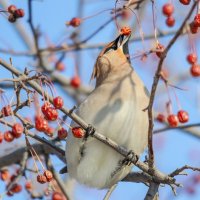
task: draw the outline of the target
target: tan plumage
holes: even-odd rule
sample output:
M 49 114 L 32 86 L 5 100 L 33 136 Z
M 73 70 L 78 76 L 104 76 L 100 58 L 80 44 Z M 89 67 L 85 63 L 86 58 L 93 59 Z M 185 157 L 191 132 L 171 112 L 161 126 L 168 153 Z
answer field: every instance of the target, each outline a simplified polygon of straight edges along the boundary
M 122 35 L 120 35 L 117 39 L 104 48 L 97 60 L 93 71 L 92 78 L 96 78 L 96 86 L 94 90 L 78 108 L 77 114 L 85 120 L 88 124 L 92 124 L 97 130 L 100 133 L 108 137 L 129 150 L 132 150 L 139 155 L 143 152 L 147 145 L 148 118 L 147 113 L 142 110 L 147 107 L 149 98 L 145 87 L 131 65 L 125 54 L 125 52 L 129 38 Z M 71 133 L 69 136 L 66 147 L 66 153 L 69 175 L 77 180 L 81 183 L 91 187 L 102 188 L 108 188 L 125 177 L 131 171 L 131 166 L 121 166 L 121 162 L 124 158 L 118 153 L 110 147 L 91 137 L 85 141 L 81 139 L 74 138 Z M 77 126 L 74 122 L 71 126 Z

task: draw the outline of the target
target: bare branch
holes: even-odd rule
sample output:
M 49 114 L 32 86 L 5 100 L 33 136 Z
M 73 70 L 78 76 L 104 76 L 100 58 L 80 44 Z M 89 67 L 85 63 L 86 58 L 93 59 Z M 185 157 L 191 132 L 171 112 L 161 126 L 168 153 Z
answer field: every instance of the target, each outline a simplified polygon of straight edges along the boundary
M 153 105 L 156 92 L 158 84 L 159 81 L 163 63 L 168 52 L 172 46 L 178 38 L 181 35 L 186 24 L 186 23 L 192 14 L 198 3 L 198 1 L 195 1 L 189 12 L 183 22 L 179 29 L 169 43 L 162 54 L 155 74 L 154 79 L 151 90 L 150 98 L 148 108 L 149 125 L 148 134 L 148 146 L 149 162 L 149 166 L 153 173 L 154 164 L 154 160 L 153 143 L 152 145 L 153 139 L 153 125 L 154 127 L 153 118 Z

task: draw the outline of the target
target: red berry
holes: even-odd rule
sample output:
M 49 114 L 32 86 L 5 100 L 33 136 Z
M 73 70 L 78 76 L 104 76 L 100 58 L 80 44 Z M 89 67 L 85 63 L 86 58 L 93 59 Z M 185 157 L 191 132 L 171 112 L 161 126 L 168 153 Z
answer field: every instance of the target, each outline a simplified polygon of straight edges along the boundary
M 32 188 L 32 183 L 29 181 L 28 180 L 25 184 L 26 191 L 27 190 L 31 190 Z
M 187 61 L 191 64 L 195 64 L 197 61 L 197 55 L 195 53 L 191 53 L 187 55 Z
M 126 35 L 130 35 L 131 33 L 132 32 L 130 27 L 124 26 L 126 27 L 121 28 L 121 34 Z
M 46 176 L 40 174 L 38 175 L 37 176 L 37 181 L 42 184 L 46 183 L 47 181 L 47 180 Z
M 44 131 L 45 132 L 47 130 L 48 126 L 48 121 L 46 120 L 41 116 L 36 116 L 35 119 L 35 128 L 39 131 Z
M 7 193 L 7 196 L 13 196 L 14 195 L 12 191 L 7 191 L 6 195 Z
M 182 3 L 184 5 L 189 5 L 191 0 L 179 0 L 181 4 Z
M 16 17 L 12 14 L 10 14 L 8 18 L 8 21 L 12 23 L 14 23 L 16 21 Z
M 17 10 L 17 7 L 14 5 L 10 5 L 8 8 L 8 12 L 12 14 Z
M 55 131 L 53 127 L 49 127 L 45 130 L 45 134 L 49 136 L 50 137 L 52 137 Z
M 73 18 L 68 22 L 67 21 L 67 25 L 70 25 L 74 27 L 78 27 L 81 23 L 83 21 L 79 18 L 75 18 L 77 17 Z
M 6 131 L 4 134 L 4 140 L 8 142 L 12 142 L 14 139 L 14 137 L 11 131 Z
M 79 138 L 80 138 L 84 137 L 85 133 L 85 131 L 80 127 L 74 127 L 72 128 L 72 132 L 74 136 L 74 137 Z
M 25 14 L 23 9 L 17 9 L 16 11 L 15 9 L 14 15 L 17 19 L 18 18 L 24 17 Z
M 0 132 L 0 142 L 1 144 L 3 140 L 3 136 L 4 137 L 2 132 Z
M 175 23 L 175 20 L 173 16 L 168 16 L 170 17 L 167 17 L 166 21 L 166 25 L 170 27 L 173 27 Z
M 158 43 L 156 47 L 156 50 L 158 50 L 156 53 L 156 55 L 160 58 L 161 57 L 164 50 L 165 49 L 163 45 L 159 43 Z
M 196 15 L 194 19 L 194 25 L 198 27 L 200 27 L 200 13 Z
M 165 116 L 163 114 L 159 113 L 156 118 L 157 121 L 161 122 L 161 123 L 165 121 Z
M 1 169 L 0 177 L 1 175 L 1 180 L 4 181 L 8 181 L 10 178 L 10 174 L 8 170 L 7 169 L 3 169 L 2 171 Z
M 67 137 L 68 133 L 66 129 L 62 128 L 58 130 L 58 138 L 61 139 L 65 139 Z
M 19 184 L 15 183 L 15 185 L 14 183 L 11 189 L 11 192 L 16 193 L 18 193 L 22 191 L 22 186 Z
M 194 77 L 199 77 L 200 75 L 200 66 L 199 65 L 195 65 L 195 64 L 191 66 L 190 71 L 191 75 Z
M 49 182 L 53 179 L 53 175 L 51 171 L 47 170 L 45 170 L 43 175 L 45 176 L 48 182 Z
M 191 22 L 190 25 L 190 31 L 192 34 L 196 34 L 198 31 L 198 26 L 196 26 L 194 22 Z
M 165 6 L 164 4 L 162 10 L 164 15 L 169 16 L 171 16 L 173 14 L 174 10 L 174 6 L 170 3 L 166 3 Z
M 72 87 L 77 88 L 80 86 L 81 82 L 81 81 L 79 77 L 80 76 L 75 75 L 77 76 L 75 76 L 71 79 L 70 84 Z
M 181 111 L 178 111 L 177 115 L 180 123 L 184 123 L 188 122 L 189 118 L 189 114 L 185 111 L 183 110 L 179 110 Z
M 194 176 L 193 179 L 194 183 L 197 183 L 195 184 L 200 183 L 200 174 L 198 174 Z
M 41 107 L 41 110 L 44 115 L 45 113 L 47 109 L 47 108 L 51 107 L 51 103 L 46 101 L 45 102 Z
M 61 109 L 63 106 L 64 102 L 62 98 L 63 97 L 57 96 L 59 97 L 55 97 L 53 100 L 53 104 L 56 109 Z
M 24 130 L 23 126 L 21 126 L 23 125 L 19 123 L 15 123 L 12 128 L 12 134 L 13 134 L 15 138 L 19 138 L 23 132 Z
M 167 118 L 167 120 L 170 126 L 173 127 L 177 127 L 179 122 L 179 120 L 177 116 L 173 114 L 170 114 Z
M 5 116 L 10 116 L 12 114 L 12 110 L 10 105 L 6 105 L 8 106 L 4 106 L 1 111 L 4 117 Z
M 56 69 L 56 70 L 60 71 L 64 71 L 65 70 L 65 66 L 63 62 L 57 62 L 55 67 Z
M 61 193 L 57 192 L 54 192 L 52 196 L 52 200 L 64 200 L 64 199 Z
M 127 10 L 122 10 L 121 15 L 121 16 L 123 20 L 127 20 L 130 19 L 131 15 L 131 13 Z
M 55 108 L 51 107 L 48 107 L 45 112 L 44 114 L 47 120 L 53 121 L 57 120 L 58 116 L 58 112 Z
M 12 182 L 16 179 L 17 175 L 13 174 L 12 176 L 11 174 L 10 181 Z
M 187 193 L 193 195 L 197 192 L 196 191 L 194 187 L 195 186 L 189 186 L 185 188 Z

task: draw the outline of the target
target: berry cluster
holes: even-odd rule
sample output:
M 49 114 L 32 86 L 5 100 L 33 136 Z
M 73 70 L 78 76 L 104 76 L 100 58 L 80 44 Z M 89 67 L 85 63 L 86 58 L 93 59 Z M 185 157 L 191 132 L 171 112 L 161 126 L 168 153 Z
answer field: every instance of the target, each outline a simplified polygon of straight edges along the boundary
M 167 120 L 170 126 L 173 127 L 177 127 L 179 123 L 180 121 L 180 123 L 184 123 L 188 122 L 189 118 L 189 116 L 187 112 L 183 110 L 179 110 L 181 111 L 178 111 L 177 115 L 173 114 L 168 115 Z
M 58 110 L 56 109 L 61 109 L 63 106 L 64 102 L 62 98 L 63 97 L 58 96 L 53 99 L 53 106 L 50 102 L 46 101 L 44 103 L 41 107 L 42 114 L 40 111 L 35 117 L 35 127 L 38 131 L 43 132 L 44 132 L 49 136 L 53 136 L 54 130 L 51 126 L 50 128 L 48 121 L 54 121 L 58 120 Z
M 169 114 L 167 117 L 167 121 L 170 127 L 177 127 L 179 123 L 185 123 L 189 121 L 189 116 L 188 112 L 187 112 L 183 110 L 179 110 L 177 114 Z M 156 120 L 162 123 L 166 121 L 165 116 L 163 114 L 159 113 L 156 118 Z
M 14 5 L 10 5 L 7 10 L 8 10 L 9 15 L 8 20 L 9 22 L 13 23 L 14 22 L 19 18 L 20 18 L 24 17 L 24 13 L 25 14 L 23 9 L 16 9 L 18 8 Z
M 14 183 L 11 188 L 7 193 L 8 196 L 13 196 L 14 194 L 19 193 L 22 191 L 22 186 L 20 184 L 16 183 Z
M 9 190 L 7 191 L 7 195 L 9 196 L 13 196 L 13 195 L 22 191 L 22 186 L 18 183 L 16 183 L 14 182 L 19 172 L 19 170 L 16 170 L 16 173 L 12 175 L 10 175 L 10 173 L 8 169 L 6 168 L 2 169 L 0 172 L 0 176 L 1 180 L 5 182 L 7 184 L 7 188 L 9 185 Z
M 196 53 L 191 53 L 187 55 L 187 60 L 190 65 L 191 63 L 190 72 L 193 77 L 200 77 L 200 65 L 197 64 L 198 57 L 197 57 Z
M 15 139 L 19 138 L 22 134 L 24 130 L 23 126 L 21 126 L 23 125 L 19 123 L 15 123 L 12 127 L 12 130 L 8 130 L 4 132 L 4 133 L 3 135 L 0 131 L 0 144 L 3 140 L 3 139 L 7 142 L 11 142 Z
M 2 115 L 5 117 L 12 115 L 12 109 L 10 105 L 5 105 L 7 106 L 4 106 L 1 110 Z
M 167 26 L 169 27 L 173 27 L 175 23 L 175 20 L 173 16 L 172 15 L 174 12 L 174 8 L 173 4 L 169 3 L 165 3 L 167 4 L 163 5 L 162 11 L 165 16 L 167 17 L 166 21 L 165 21 Z
M 53 179 L 53 175 L 51 171 L 47 170 L 45 170 L 43 174 L 38 174 L 37 177 L 37 181 L 42 184 L 49 182 Z

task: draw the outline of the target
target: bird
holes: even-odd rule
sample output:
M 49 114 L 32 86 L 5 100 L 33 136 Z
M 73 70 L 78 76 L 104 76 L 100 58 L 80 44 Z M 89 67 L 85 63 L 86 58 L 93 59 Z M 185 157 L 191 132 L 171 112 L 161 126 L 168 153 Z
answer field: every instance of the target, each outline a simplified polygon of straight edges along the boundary
M 91 78 L 96 80 L 96 84 L 94 89 L 88 97 L 77 107 L 76 114 L 89 124 L 93 126 L 95 130 L 107 137 L 126 149 L 131 150 L 139 156 L 143 153 L 147 146 L 148 140 L 148 115 L 145 109 L 149 102 L 149 93 L 143 82 L 137 74 L 131 64 L 128 47 L 129 40 L 131 35 L 125 35 L 121 33 L 116 39 L 108 44 L 101 50 L 94 66 Z M 102 189 L 110 188 L 129 174 L 133 165 L 124 164 L 124 157 L 107 145 L 92 137 L 84 138 L 81 139 L 73 137 L 70 133 L 66 143 L 66 157 L 69 176 L 87 187 Z M 71 125 L 73 127 L 79 126 L 74 121 Z

